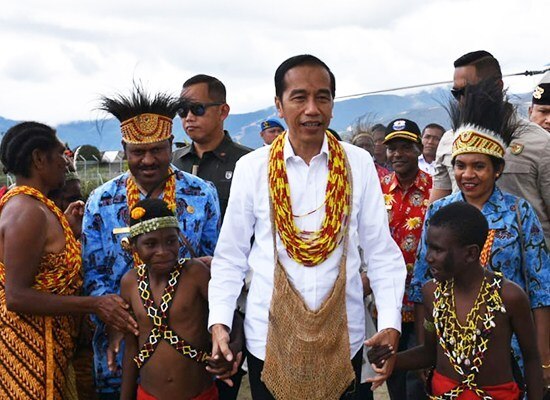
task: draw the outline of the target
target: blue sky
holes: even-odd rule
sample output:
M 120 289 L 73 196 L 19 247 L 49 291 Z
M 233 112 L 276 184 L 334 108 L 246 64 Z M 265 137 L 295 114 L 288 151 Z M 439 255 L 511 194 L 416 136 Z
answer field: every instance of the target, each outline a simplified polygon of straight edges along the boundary
M 32 119 L 54 124 L 80 119 L 98 118 L 97 100 L 100 95 L 128 91 L 134 80 L 140 80 L 147 88 L 178 93 L 183 81 L 199 72 L 216 76 L 226 84 L 231 112 L 244 113 L 273 105 L 273 74 L 278 65 L 288 57 L 309 52 L 321 58 L 331 67 L 337 78 L 337 95 L 341 96 L 360 92 L 452 79 L 452 60 L 470 50 L 487 49 L 500 60 L 504 74 L 541 68 L 550 62 L 550 43 L 545 22 L 550 14 L 550 0 L 388 0 L 326 1 L 322 0 L 230 1 L 165 0 L 156 2 L 133 0 L 29 1 L 4 1 L 0 18 L 0 116 L 17 120 Z M 510 78 L 506 82 L 513 92 L 529 91 L 541 77 Z

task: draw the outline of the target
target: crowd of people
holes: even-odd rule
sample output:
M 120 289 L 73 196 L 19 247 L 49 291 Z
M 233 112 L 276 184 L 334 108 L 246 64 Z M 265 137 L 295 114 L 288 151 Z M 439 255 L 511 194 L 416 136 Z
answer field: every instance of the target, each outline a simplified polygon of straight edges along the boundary
M 265 145 L 254 151 L 235 142 L 223 127 L 230 110 L 223 82 L 202 73 L 184 82 L 179 98 L 163 93 L 152 94 L 137 84 L 130 93 L 101 98 L 100 108 L 119 120 L 128 171 L 95 189 L 83 203 L 79 180 L 54 129 L 38 122 L 18 123 L 4 134 L 0 147 L 0 162 L 17 183 L 0 198 L 0 399 L 237 399 L 243 376 L 248 374 L 252 399 L 373 399 L 373 391 L 386 382 L 391 399 L 542 399 L 550 384 L 550 157 L 550 79 L 544 78 L 534 90 L 528 121 L 521 118 L 506 97 L 499 62 L 487 51 L 476 51 L 457 58 L 449 105 L 451 130 L 433 122 L 421 129 L 416 122 L 402 117 L 355 132 L 349 144 L 329 129 L 336 90 L 336 77 L 322 60 L 308 54 L 287 58 L 275 71 L 275 104 L 279 118 L 262 121 L 260 135 Z M 177 114 L 192 143 L 172 152 L 172 123 Z

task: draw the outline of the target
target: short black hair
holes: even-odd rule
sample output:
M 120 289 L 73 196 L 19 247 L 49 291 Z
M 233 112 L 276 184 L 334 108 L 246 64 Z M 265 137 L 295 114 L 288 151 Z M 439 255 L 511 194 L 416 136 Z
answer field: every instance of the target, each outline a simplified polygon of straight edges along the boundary
M 30 178 L 31 169 L 32 153 L 35 149 L 47 152 L 53 149 L 61 143 L 57 137 L 55 129 L 47 125 L 36 122 L 29 121 L 17 124 L 10 128 L 3 136 L 0 146 L 0 161 L 2 162 L 4 173 L 11 173 L 17 176 L 21 176 L 26 178 Z
M 374 125 L 368 130 L 372 133 L 373 133 L 376 131 L 383 131 L 385 134 L 386 128 L 386 127 L 384 124 L 378 123 Z
M 138 202 L 132 209 L 133 210 L 138 207 L 145 209 L 145 214 L 141 218 L 137 219 L 130 217 L 130 226 L 155 218 L 174 216 L 174 212 L 168 208 L 168 204 L 164 200 L 157 198 L 147 198 Z
M 465 202 L 456 202 L 445 206 L 440 209 L 433 215 L 429 221 L 429 227 L 437 227 L 449 229 L 453 234 L 458 242 L 462 245 L 469 245 L 474 244 L 478 246 L 480 250 L 483 248 L 488 234 L 488 223 L 484 215 L 475 207 Z
M 135 84 L 132 92 L 127 96 L 119 94 L 112 97 L 102 96 L 100 99 L 100 105 L 99 109 L 107 112 L 111 114 L 121 122 L 125 121 L 141 114 L 149 113 L 161 115 L 173 119 L 177 111 L 180 107 L 180 103 L 179 99 L 167 93 L 158 93 L 154 95 L 149 94 L 141 85 Z
M 491 78 L 498 79 L 502 79 L 502 74 L 499 62 L 492 54 L 484 50 L 479 50 L 477 51 L 470 52 L 463 55 L 454 61 L 454 67 L 456 68 L 470 65 L 475 67 L 477 76 L 481 79 Z
M 284 79 L 286 74 L 289 70 L 298 66 L 306 65 L 311 66 L 319 66 L 323 68 L 328 72 L 330 79 L 330 89 L 332 97 L 335 98 L 335 88 L 336 90 L 335 76 L 327 65 L 317 57 L 307 54 L 303 54 L 292 57 L 284 61 L 276 70 L 274 78 L 276 96 L 281 99 L 286 88 Z
M 422 137 L 424 134 L 425 130 L 430 129 L 437 129 L 443 132 L 444 134 L 446 130 L 444 127 L 436 123 L 428 123 L 430 124 L 426 125 L 422 131 Z
M 207 75 L 203 74 L 199 74 L 192 77 L 185 81 L 183 85 L 183 90 L 193 85 L 202 83 L 206 83 L 208 88 L 208 96 L 216 102 L 226 103 L 226 89 L 224 84 L 218 79 L 214 77 Z

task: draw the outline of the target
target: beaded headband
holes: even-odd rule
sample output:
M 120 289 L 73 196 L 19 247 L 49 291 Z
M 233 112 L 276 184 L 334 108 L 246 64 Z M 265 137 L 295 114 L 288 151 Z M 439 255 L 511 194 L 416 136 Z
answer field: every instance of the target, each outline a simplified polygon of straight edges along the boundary
M 121 124 L 122 137 L 124 142 L 134 144 L 154 143 L 169 139 L 172 134 L 172 119 L 168 117 L 157 114 L 148 113 L 144 113 L 124 121 Z
M 130 227 L 130 237 L 133 238 L 139 235 L 152 232 L 160 229 L 167 228 L 179 228 L 179 224 L 177 218 L 174 216 L 168 216 L 162 217 L 154 218 L 138 223 Z
M 476 125 L 468 124 L 460 127 L 455 134 L 455 138 L 453 142 L 452 151 L 452 158 L 465 153 L 472 153 L 483 154 L 500 158 L 504 157 L 506 147 L 502 138 L 494 132 Z

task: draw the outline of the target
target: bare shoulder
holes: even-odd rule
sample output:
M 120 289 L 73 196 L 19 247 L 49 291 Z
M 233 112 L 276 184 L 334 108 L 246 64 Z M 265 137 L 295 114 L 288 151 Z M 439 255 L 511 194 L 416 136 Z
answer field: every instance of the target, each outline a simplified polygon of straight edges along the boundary
M 524 290 L 520 286 L 513 282 L 507 279 L 502 279 L 502 285 L 501 294 L 503 302 L 506 308 L 511 312 L 517 311 L 522 313 L 524 308 L 529 308 L 529 303 L 528 298 Z
M 132 290 L 137 287 L 137 275 L 136 270 L 132 268 L 133 269 L 131 269 L 125 273 L 121 279 L 120 288 L 121 286 L 121 296 L 124 298 L 130 297 L 129 296 Z
M 47 226 L 46 222 L 48 218 L 48 213 L 52 213 L 45 204 L 29 196 L 23 195 L 16 195 L 7 202 L 3 208 L 0 219 L 0 228 L 9 227 L 11 232 L 18 231 L 31 231 L 35 233 L 45 232 L 44 228 Z
M 208 266 L 200 260 L 196 259 L 190 259 L 185 262 L 185 267 L 190 275 L 196 277 L 200 281 L 204 280 L 209 281 L 210 277 L 210 270 Z

